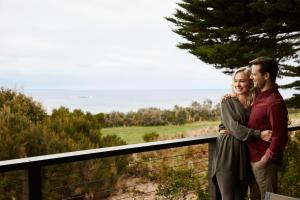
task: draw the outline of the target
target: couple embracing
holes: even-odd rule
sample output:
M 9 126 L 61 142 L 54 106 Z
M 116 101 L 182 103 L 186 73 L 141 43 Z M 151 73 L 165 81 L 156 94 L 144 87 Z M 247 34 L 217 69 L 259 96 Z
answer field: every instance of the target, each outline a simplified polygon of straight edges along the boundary
M 263 200 L 266 192 L 276 192 L 277 188 L 277 173 L 279 168 L 282 164 L 283 152 L 288 140 L 288 113 L 284 101 L 277 88 L 276 79 L 278 72 L 278 64 L 274 59 L 267 57 L 260 57 L 250 62 L 250 67 L 243 67 L 237 70 L 233 75 L 233 94 L 224 97 L 221 103 L 221 117 L 220 134 L 217 139 L 216 146 L 216 150 L 213 165 L 212 178 L 220 192 L 223 200 L 244 200 L 247 193 L 248 187 L 250 185 L 250 199 Z

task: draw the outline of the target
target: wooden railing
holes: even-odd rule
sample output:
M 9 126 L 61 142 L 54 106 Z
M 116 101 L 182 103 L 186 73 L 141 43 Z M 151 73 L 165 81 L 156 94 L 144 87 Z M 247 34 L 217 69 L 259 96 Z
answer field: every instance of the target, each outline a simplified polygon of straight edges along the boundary
M 165 149 L 188 146 L 193 145 L 204 144 L 208 144 L 208 160 L 209 170 L 211 167 L 212 159 L 217 135 L 212 135 L 214 136 L 198 137 L 177 139 L 154 142 L 136 144 L 101 148 L 86 150 L 64 153 L 55 154 L 40 156 L 17 159 L 10 160 L 0 161 L 0 173 L 4 172 L 20 170 L 25 170 L 26 172 L 27 187 L 28 189 L 27 195 L 27 199 L 34 200 L 42 200 L 42 168 L 46 166 L 81 161 L 116 156 L 151 151 L 155 151 Z M 216 199 L 216 192 L 213 185 L 209 179 L 209 199 Z M 300 130 L 300 125 L 295 126 L 291 126 L 287 129 L 290 131 Z

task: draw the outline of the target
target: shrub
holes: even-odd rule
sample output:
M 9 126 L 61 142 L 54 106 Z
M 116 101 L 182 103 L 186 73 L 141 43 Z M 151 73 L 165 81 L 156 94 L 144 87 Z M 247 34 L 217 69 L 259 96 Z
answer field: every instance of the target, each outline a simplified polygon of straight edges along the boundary
M 156 191 L 156 195 L 161 197 L 164 199 L 172 200 L 187 199 L 188 194 L 194 193 L 192 194 L 197 195 L 198 199 L 208 199 L 208 195 L 205 187 L 204 190 L 200 184 L 201 180 L 201 176 L 195 174 L 195 172 L 191 169 L 172 169 L 172 168 L 166 170 Z
M 279 178 L 278 185 L 279 186 L 278 191 L 281 194 L 288 196 L 296 197 L 300 198 L 300 167 L 299 163 L 300 153 L 300 131 L 298 131 L 293 134 L 290 134 L 289 138 L 289 142 L 285 151 L 284 158 L 284 167 L 280 170 L 279 174 Z
M 40 104 L 31 98 L 12 90 L 0 88 L 0 137 L 1 141 L 0 152 L 0 160 L 5 160 L 23 157 L 27 157 L 85 149 L 89 149 L 99 147 L 113 146 L 127 144 L 117 136 L 101 136 L 100 127 L 97 121 L 102 120 L 102 116 L 94 117 L 89 113 L 85 113 L 78 109 L 70 112 L 68 108 L 63 107 L 53 110 L 52 115 L 48 116 Z M 83 194 L 94 192 L 97 199 L 102 199 L 110 193 L 96 193 L 100 190 L 107 191 L 115 185 L 118 177 L 124 172 L 124 168 L 128 165 L 128 156 L 110 157 L 109 158 L 78 162 L 69 164 L 64 164 L 57 166 L 45 167 L 43 173 L 52 175 L 48 177 L 55 177 L 54 181 L 47 178 L 43 183 L 44 187 L 45 199 L 57 199 L 58 194 L 61 197 L 60 191 L 55 190 L 53 186 L 61 186 L 65 189 L 64 194 L 71 197 L 75 191 L 79 191 Z M 16 172 L 1 174 L 0 179 L 0 200 L 9 199 L 22 199 L 23 190 L 22 186 L 23 176 L 23 172 Z M 73 189 L 64 186 L 80 181 L 87 182 L 93 180 L 101 180 L 105 179 L 105 184 L 101 182 L 90 187 L 87 185 L 81 185 Z
M 156 141 L 159 137 L 159 133 L 155 132 L 151 132 L 149 133 L 145 133 L 143 136 L 143 140 L 146 142 Z

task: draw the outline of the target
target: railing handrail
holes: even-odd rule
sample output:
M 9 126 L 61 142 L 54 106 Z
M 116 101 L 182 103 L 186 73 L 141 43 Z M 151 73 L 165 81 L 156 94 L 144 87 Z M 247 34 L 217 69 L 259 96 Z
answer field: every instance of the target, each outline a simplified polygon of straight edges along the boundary
M 53 154 L 23 158 L 8 160 L 0 161 L 0 172 L 4 172 L 17 170 L 26 169 L 32 166 L 45 166 L 79 161 L 116 156 L 129 154 L 148 151 L 180 147 L 199 144 L 210 143 L 215 142 L 217 135 L 212 135 L 208 136 L 204 136 L 184 138 L 167 140 L 152 142 L 133 144 L 118 146 L 100 148 L 69 152 Z M 300 125 L 294 125 L 288 127 L 288 131 L 300 130 Z
M 32 166 L 45 166 L 57 164 L 73 162 L 93 159 L 124 155 L 129 154 L 148 151 L 179 147 L 199 144 L 210 143 L 215 142 L 217 135 L 212 135 L 208 136 L 204 136 L 184 138 L 167 140 L 152 142 L 133 144 L 118 146 L 100 148 L 85 150 L 62 153 L 45 155 L 39 156 L 16 159 L 0 161 L 0 172 L 19 170 L 26 169 Z M 288 127 L 288 131 L 300 130 L 300 125 L 294 125 Z
M 157 150 L 179 147 L 215 142 L 217 135 L 212 135 L 206 136 L 183 138 L 167 140 L 152 142 L 133 144 L 117 146 L 108 147 L 77 151 L 62 153 L 53 154 L 15 159 L 0 161 L 0 172 L 12 171 L 26 169 L 32 166 L 45 166 L 66 163 L 93 159 L 124 155 L 129 154 Z
M 295 131 L 300 130 L 300 125 L 290 125 L 292 126 L 288 126 L 288 131 L 290 132 L 291 131 Z
M 26 199 L 35 200 L 41 200 L 43 195 L 42 194 L 42 167 L 50 165 L 66 163 L 79 161 L 123 155 L 142 152 L 149 151 L 173 148 L 208 143 L 208 169 L 209 167 L 208 173 L 210 173 L 212 156 L 217 135 L 210 135 L 212 136 L 197 137 L 176 139 L 145 143 L 125 145 L 78 151 L 63 153 L 54 154 L 32 157 L 0 161 L 0 173 L 3 172 L 19 170 L 25 170 L 25 179 L 27 183 L 27 194 Z M 216 199 L 218 194 L 217 194 L 215 189 L 210 179 L 209 183 L 210 187 L 209 188 L 210 199 Z M 288 131 L 300 130 L 300 125 L 288 126 Z

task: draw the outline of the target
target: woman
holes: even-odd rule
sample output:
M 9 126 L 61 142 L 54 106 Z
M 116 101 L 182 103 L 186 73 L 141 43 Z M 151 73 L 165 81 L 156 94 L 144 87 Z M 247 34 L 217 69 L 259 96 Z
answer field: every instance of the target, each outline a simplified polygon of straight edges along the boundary
M 245 141 L 262 138 L 267 141 L 271 136 L 271 131 L 263 131 L 253 130 L 246 127 L 251 105 L 255 97 L 256 92 L 251 79 L 250 80 L 251 70 L 245 66 L 237 70 L 233 75 L 233 98 L 227 98 L 221 102 L 221 122 L 229 133 L 229 134 L 221 133 L 217 139 L 215 156 L 212 169 L 213 181 L 220 190 L 222 198 L 222 200 L 243 200 L 247 191 L 249 176 L 251 174 L 251 170 L 247 155 L 247 147 Z

